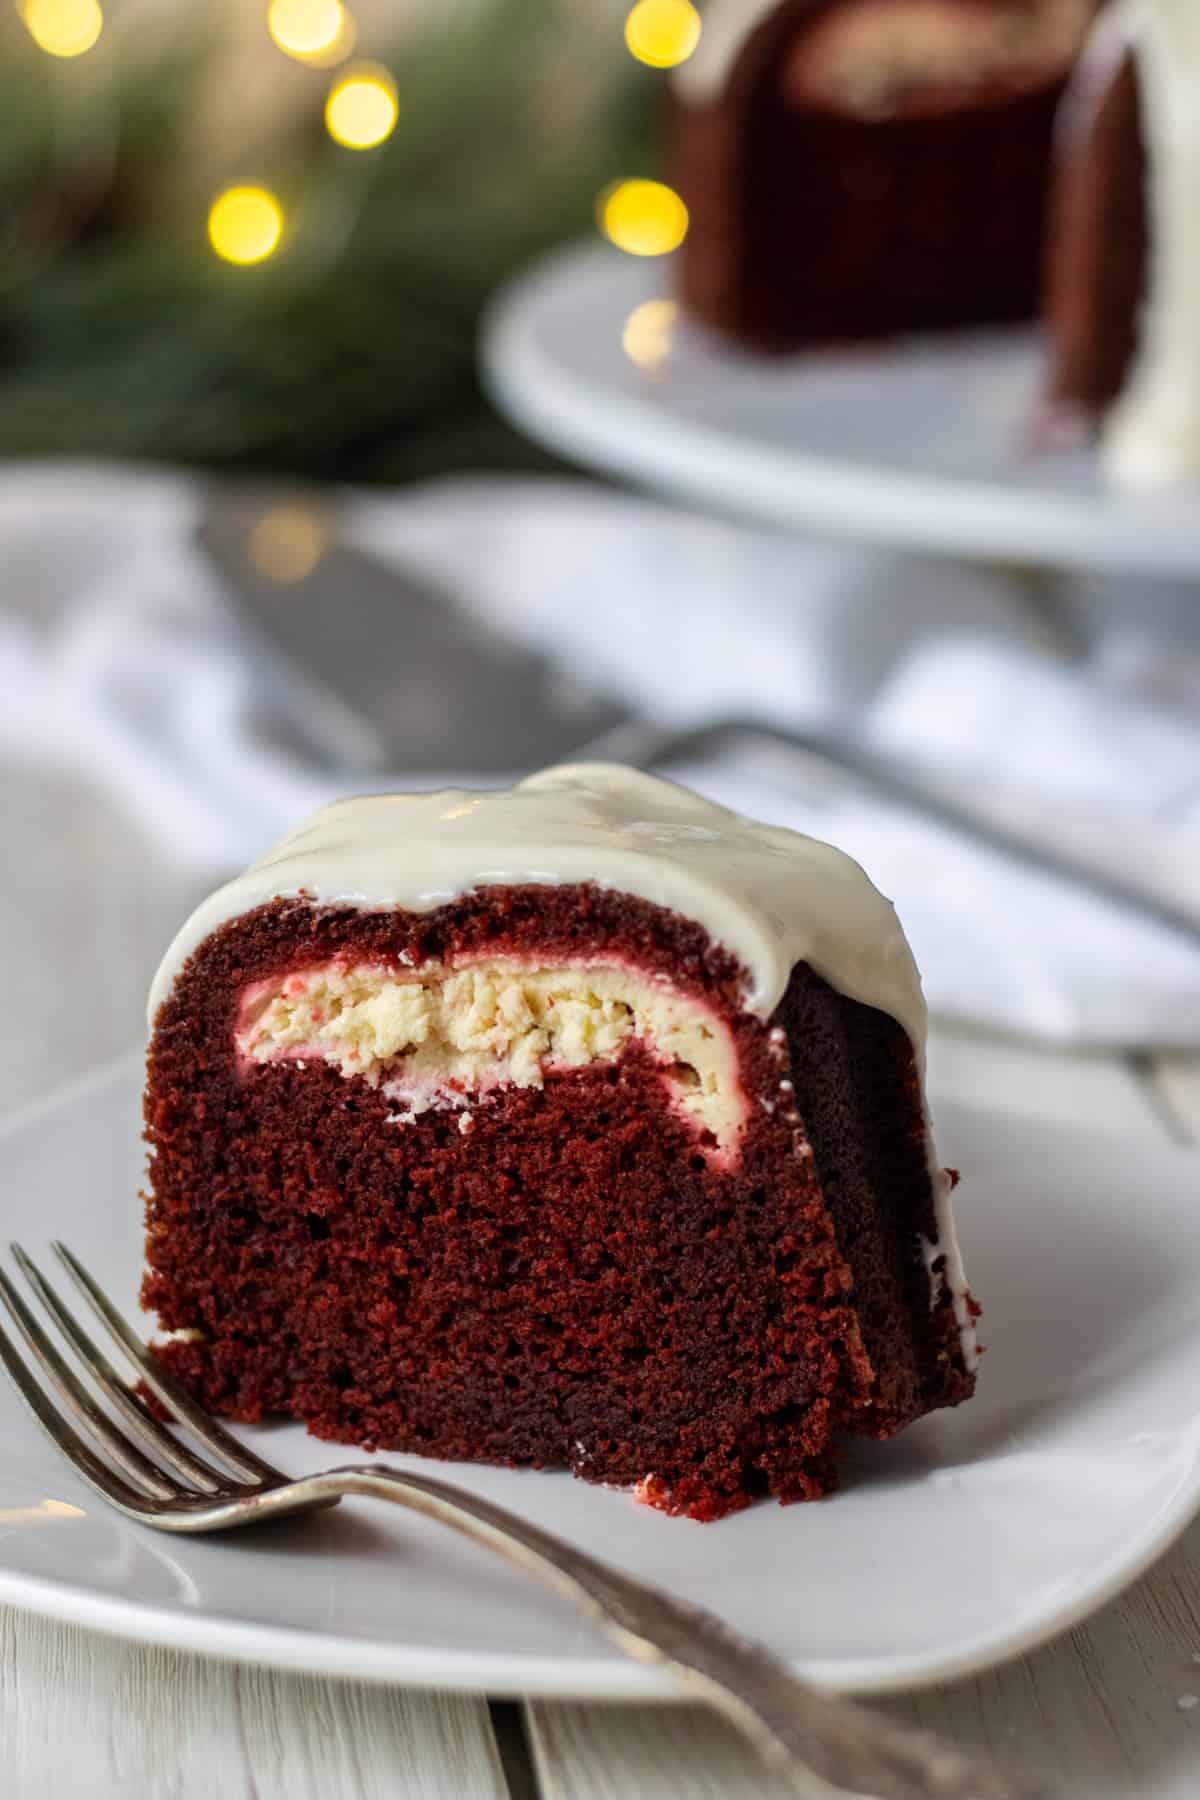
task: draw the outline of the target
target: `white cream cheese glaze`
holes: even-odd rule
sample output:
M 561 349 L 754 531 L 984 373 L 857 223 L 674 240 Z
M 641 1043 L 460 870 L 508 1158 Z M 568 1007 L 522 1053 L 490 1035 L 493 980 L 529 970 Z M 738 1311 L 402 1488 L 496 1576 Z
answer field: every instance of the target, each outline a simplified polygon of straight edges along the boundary
M 919 974 L 894 909 L 849 856 L 824 842 L 745 818 L 668 781 L 618 765 L 584 764 L 550 768 L 507 790 L 378 795 L 345 800 L 324 808 L 245 872 L 202 903 L 173 940 L 149 995 L 151 1023 L 186 959 L 215 928 L 279 896 L 374 910 L 397 907 L 426 912 L 480 886 L 593 882 L 612 891 L 626 892 L 695 920 L 741 961 L 750 976 L 746 1007 L 765 1019 L 780 1002 L 796 961 L 806 961 L 839 991 L 897 1018 L 923 1060 L 927 1019 Z
M 1141 0 L 1121 10 L 1120 26 L 1136 54 L 1148 176 L 1149 266 L 1140 345 L 1125 391 L 1107 419 L 1102 434 L 1102 454 L 1107 470 L 1116 483 L 1133 489 L 1200 483 L 1200 4 L 1195 0 Z
M 314 904 L 429 911 L 481 886 L 585 884 L 630 894 L 693 920 L 738 959 L 748 973 L 743 1005 L 765 1021 L 782 998 L 795 963 L 805 961 L 838 991 L 894 1017 L 907 1033 L 923 1077 L 926 1040 L 926 1009 L 917 967 L 893 907 L 851 858 L 828 843 L 750 820 L 668 781 L 617 764 L 558 765 L 503 791 L 443 790 L 431 793 L 364 796 L 327 806 L 196 909 L 171 944 L 151 986 L 150 1026 L 191 954 L 218 927 L 276 898 L 302 898 Z M 974 1366 L 974 1336 L 949 1197 L 929 1138 L 939 1238 L 930 1254 L 943 1256 L 969 1365 Z

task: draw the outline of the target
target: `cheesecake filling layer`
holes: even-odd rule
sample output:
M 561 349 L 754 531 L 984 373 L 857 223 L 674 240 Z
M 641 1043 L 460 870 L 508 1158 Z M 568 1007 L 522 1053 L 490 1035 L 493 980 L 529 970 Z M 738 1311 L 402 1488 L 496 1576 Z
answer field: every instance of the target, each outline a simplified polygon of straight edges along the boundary
M 468 1096 L 504 1085 L 540 1089 L 548 1073 L 616 1061 L 634 1042 L 645 1046 L 658 1061 L 670 1102 L 726 1154 L 733 1150 L 746 1109 L 732 1036 L 720 1018 L 695 998 L 625 966 L 585 965 L 537 967 L 505 962 L 483 962 L 454 967 L 427 966 L 411 973 L 388 966 L 333 961 L 253 984 L 242 995 L 235 1041 L 244 1064 L 311 1059 L 328 1061 L 346 1077 L 359 1076 L 398 1102 L 397 1123 L 439 1105 L 462 1106 Z

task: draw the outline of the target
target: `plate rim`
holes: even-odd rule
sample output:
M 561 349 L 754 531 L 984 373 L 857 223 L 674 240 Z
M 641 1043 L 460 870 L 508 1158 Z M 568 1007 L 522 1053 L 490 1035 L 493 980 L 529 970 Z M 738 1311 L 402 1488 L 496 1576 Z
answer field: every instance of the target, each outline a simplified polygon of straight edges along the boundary
M 480 364 L 485 383 L 502 413 L 537 439 L 597 469 L 762 524 L 1009 567 L 1193 577 L 1200 571 L 1200 530 L 1184 531 L 1177 523 L 1185 511 L 1195 516 L 1195 494 L 1080 494 L 1044 485 L 1036 491 L 1009 491 L 972 476 L 914 475 L 885 464 L 869 465 L 801 449 L 786 454 L 745 434 L 687 419 L 684 431 L 670 413 L 637 394 L 620 393 L 542 354 L 535 332 L 540 312 L 570 292 L 630 265 L 630 281 L 646 266 L 605 245 L 584 239 L 543 255 L 501 288 L 485 311 L 480 340 Z
M 631 1661 L 626 1666 L 607 1658 L 577 1660 L 412 1648 L 229 1619 L 223 1615 L 178 1612 L 142 1602 L 111 1600 L 63 1582 L 16 1576 L 0 1567 L 0 1602 L 33 1614 L 127 1640 L 288 1671 L 427 1690 L 567 1700 L 668 1703 L 694 1697 L 669 1671 Z M 1136 1557 L 1060 1607 L 1016 1629 L 998 1631 L 956 1651 L 875 1660 L 857 1659 L 850 1679 L 838 1661 L 787 1661 L 792 1673 L 814 1685 L 843 1694 L 866 1697 L 918 1692 L 994 1671 L 1060 1639 L 1139 1580 L 1180 1537 L 1200 1511 L 1200 1493 L 1184 1489 L 1187 1499 L 1166 1512 L 1158 1529 L 1148 1534 Z
M 178 1609 L 90 1591 L 68 1581 L 17 1573 L 0 1563 L 0 1602 L 30 1613 L 124 1639 L 290 1671 L 439 1690 L 518 1697 L 658 1703 L 679 1701 L 686 1691 L 666 1670 L 605 1655 L 580 1659 L 412 1647 Z M 1200 1430 L 1192 1438 L 1187 1478 L 1131 1550 L 1093 1584 L 1068 1594 L 1037 1615 L 987 1633 L 953 1649 L 874 1658 L 854 1657 L 849 1677 L 840 1659 L 790 1659 L 792 1672 L 818 1686 L 862 1696 L 912 1692 L 978 1675 L 1006 1664 L 1059 1638 L 1143 1577 L 1200 1514 Z M 140 1046 L 68 1080 L 0 1119 L 0 1150 L 8 1138 L 83 1097 L 139 1074 L 146 1052 Z M 1200 1153 L 1162 1144 L 1185 1156 Z

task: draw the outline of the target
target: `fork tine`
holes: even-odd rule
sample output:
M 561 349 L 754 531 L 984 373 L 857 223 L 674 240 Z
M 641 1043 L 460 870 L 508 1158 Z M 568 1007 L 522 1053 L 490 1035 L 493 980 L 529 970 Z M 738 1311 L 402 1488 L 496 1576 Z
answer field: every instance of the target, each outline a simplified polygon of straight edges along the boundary
M 180 1491 L 103 1413 L 62 1358 L 5 1273 L 0 1269 L 0 1300 L 35 1359 L 70 1410 L 138 1488 L 159 1500 L 177 1499 Z
M 282 1473 L 254 1455 L 199 1407 L 183 1387 L 161 1367 L 92 1277 L 64 1243 L 55 1240 L 52 1247 L 72 1279 L 110 1333 L 138 1368 L 146 1385 L 174 1417 L 183 1423 L 206 1448 L 222 1460 L 246 1482 L 278 1483 L 287 1479 Z
M 216 1494 L 228 1488 L 226 1478 L 187 1450 L 131 1393 L 120 1375 L 66 1307 L 56 1291 L 18 1243 L 10 1246 L 15 1261 L 94 1381 L 127 1424 L 144 1437 L 160 1457 L 191 1485 L 208 1494 Z
M 126 1483 L 96 1456 L 82 1437 L 52 1403 L 32 1373 L 4 1328 L 0 1325 L 0 1359 L 22 1399 L 41 1427 L 87 1483 L 113 1504 L 128 1512 L 139 1512 L 146 1507 L 145 1497 Z

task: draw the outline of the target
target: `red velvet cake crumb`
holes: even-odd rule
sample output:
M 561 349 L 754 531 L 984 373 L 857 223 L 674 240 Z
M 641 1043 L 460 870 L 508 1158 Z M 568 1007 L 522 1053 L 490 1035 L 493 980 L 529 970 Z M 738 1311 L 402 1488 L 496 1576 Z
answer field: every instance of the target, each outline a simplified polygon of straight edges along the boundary
M 579 886 L 484 888 L 431 912 L 375 911 L 276 900 L 218 928 L 193 953 L 157 1016 L 144 1116 L 151 1153 L 144 1300 L 167 1330 L 198 1334 L 162 1342 L 156 1353 L 207 1407 L 243 1421 L 290 1415 L 327 1440 L 508 1464 L 568 1467 L 588 1480 L 631 1487 L 652 1506 L 714 1520 L 767 1493 L 792 1502 L 828 1492 L 839 1433 L 886 1436 L 932 1408 L 956 1403 L 972 1391 L 949 1294 L 934 1297 L 920 1242 L 937 1234 L 919 1079 L 906 1033 L 887 1015 L 841 996 L 803 963 L 767 1021 L 744 1009 L 745 971 L 696 924 L 638 898 Z M 730 1031 L 747 1109 L 734 1154 L 724 1157 L 669 1101 L 651 1048 L 634 1040 L 615 1061 L 546 1070 L 542 1087 L 499 1086 L 470 1097 L 469 1132 L 453 1108 L 434 1107 L 398 1122 L 385 1089 L 313 1057 L 246 1065 L 234 1046 L 242 997 L 250 984 L 341 958 L 413 974 L 483 955 L 554 967 L 576 961 L 630 966 L 700 1000 Z

